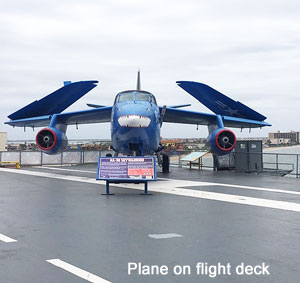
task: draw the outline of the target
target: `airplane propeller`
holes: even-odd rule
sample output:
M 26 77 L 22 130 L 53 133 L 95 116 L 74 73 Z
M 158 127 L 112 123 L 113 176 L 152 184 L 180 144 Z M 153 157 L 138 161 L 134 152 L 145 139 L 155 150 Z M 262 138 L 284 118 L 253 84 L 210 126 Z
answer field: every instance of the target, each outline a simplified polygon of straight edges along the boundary
M 235 137 L 228 132 L 225 132 L 225 131 L 221 133 L 220 134 L 218 137 L 218 144 L 219 144 L 221 148 L 226 149 L 228 149 L 232 147 L 235 141 Z
M 55 138 L 53 133 L 45 130 L 40 133 L 38 137 L 38 142 L 41 147 L 46 148 L 50 148 L 53 144 L 55 142 Z

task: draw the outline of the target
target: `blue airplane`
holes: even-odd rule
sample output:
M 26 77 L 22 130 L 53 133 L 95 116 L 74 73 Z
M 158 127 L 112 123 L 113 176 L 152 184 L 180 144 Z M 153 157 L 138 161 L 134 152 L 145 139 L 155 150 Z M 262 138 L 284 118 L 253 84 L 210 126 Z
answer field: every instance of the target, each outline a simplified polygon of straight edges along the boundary
M 163 123 L 177 123 L 201 125 L 207 125 L 209 133 L 207 144 L 211 152 L 217 155 L 225 155 L 232 151 L 236 144 L 236 137 L 234 132 L 224 127 L 241 128 L 259 128 L 271 125 L 263 120 L 267 118 L 240 102 L 235 101 L 205 84 L 189 81 L 177 81 L 178 85 L 216 114 L 197 112 L 179 109 L 188 105 L 158 106 L 154 95 L 149 92 L 141 90 L 140 73 L 138 72 L 137 86 L 135 90 L 122 91 L 116 95 L 113 106 L 87 104 L 94 109 L 71 112 L 62 112 L 87 93 L 97 85 L 98 81 L 65 82 L 64 86 L 41 99 L 32 103 L 9 115 L 10 121 L 4 123 L 16 127 L 29 127 L 33 128 L 40 127 L 45 127 L 36 134 L 36 142 L 40 150 L 48 154 L 55 154 L 63 151 L 68 143 L 66 132 L 68 125 L 111 122 L 111 133 L 112 147 L 116 154 L 120 153 L 125 155 L 140 156 L 155 154 L 159 154 L 162 148 L 160 144 L 160 130 Z M 164 158 L 163 170 L 167 172 L 168 160 Z

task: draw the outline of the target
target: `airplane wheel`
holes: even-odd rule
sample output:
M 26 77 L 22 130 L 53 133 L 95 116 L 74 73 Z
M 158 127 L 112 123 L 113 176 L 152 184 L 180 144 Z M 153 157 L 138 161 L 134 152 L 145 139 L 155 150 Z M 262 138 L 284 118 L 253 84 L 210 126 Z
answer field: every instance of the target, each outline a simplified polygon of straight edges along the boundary
M 165 154 L 163 154 L 162 157 L 162 169 L 163 173 L 169 173 L 169 156 Z

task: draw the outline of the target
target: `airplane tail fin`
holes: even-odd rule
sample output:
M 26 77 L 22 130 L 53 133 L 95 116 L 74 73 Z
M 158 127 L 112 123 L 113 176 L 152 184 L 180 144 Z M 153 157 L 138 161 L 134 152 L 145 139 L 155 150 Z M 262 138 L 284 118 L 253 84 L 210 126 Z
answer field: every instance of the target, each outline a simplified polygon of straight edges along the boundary
M 204 84 L 196 82 L 186 81 L 178 81 L 177 84 L 186 91 L 203 104 L 217 115 L 228 116 L 253 120 L 260 121 L 265 121 L 266 117 L 247 106 L 238 101 L 235 101 L 227 96 L 208 86 Z
M 71 105 L 87 93 L 92 89 L 97 86 L 98 81 L 83 81 L 79 82 L 71 83 L 72 82 L 65 83 L 64 87 L 59 89 L 39 100 L 33 102 L 11 114 L 7 117 L 13 120 L 22 119 L 60 113 Z

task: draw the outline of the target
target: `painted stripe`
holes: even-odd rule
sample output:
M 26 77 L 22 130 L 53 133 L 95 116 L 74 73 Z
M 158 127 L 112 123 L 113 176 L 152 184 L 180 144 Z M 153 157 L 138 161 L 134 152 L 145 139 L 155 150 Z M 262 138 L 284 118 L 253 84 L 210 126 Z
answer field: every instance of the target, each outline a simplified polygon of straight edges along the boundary
M 0 234 L 0 241 L 2 241 L 6 243 L 17 242 L 17 240 L 13 239 L 2 234 Z
M 183 235 L 173 233 L 170 233 L 166 234 L 151 234 L 147 235 L 151 238 L 156 239 L 168 239 L 178 237 L 183 237 Z
M 171 179 L 163 178 L 159 178 L 159 180 L 163 180 L 165 181 L 172 182 L 177 185 L 175 186 L 177 187 L 198 186 L 218 186 L 234 188 L 239 189 L 253 190 L 280 193 L 299 195 L 300 195 L 300 192 L 296 191 L 285 190 L 269 188 L 259 187 L 249 186 L 230 184 L 217 183 L 209 182 L 202 182 L 185 180 Z M 56 168 L 44 166 L 38 166 L 34 168 L 37 168 L 55 170 L 69 171 L 74 172 L 91 173 L 96 174 L 96 172 L 94 171 L 80 170 L 70 169 L 60 168 Z
M 189 181 L 169 179 L 165 179 L 165 181 L 151 182 L 151 185 L 148 191 L 155 192 L 197 198 L 213 200 L 254 206 L 278 209 L 291 211 L 300 212 L 300 204 L 291 202 L 277 201 L 273 200 L 236 195 L 226 194 L 211 192 L 179 188 L 179 187 L 196 186 L 219 185 L 231 187 L 233 185 L 214 183 Z M 85 177 L 72 176 L 68 176 L 50 173 L 32 171 L 11 169 L 7 168 L 0 168 L 0 171 L 5 172 L 50 178 L 94 184 L 105 184 L 105 181 L 97 181 L 97 180 Z M 137 185 L 131 184 L 119 184 L 110 187 L 120 187 L 138 190 L 144 190 L 144 184 Z M 298 195 L 300 192 L 293 191 L 289 191 L 270 189 L 266 190 L 292 194 Z M 243 188 L 243 186 L 239 186 L 239 188 Z M 262 187 L 257 189 L 263 189 Z
M 179 180 L 171 179 L 161 178 L 159 179 L 167 181 L 171 180 L 175 183 L 177 184 L 176 187 L 189 186 L 218 186 L 234 188 L 239 189 L 253 190 L 271 192 L 289 194 L 296 195 L 300 195 L 300 191 L 295 191 L 278 189 L 259 187 L 249 186 L 230 184 L 219 183 L 207 182 L 203 182 L 184 180 Z
M 97 173 L 96 171 L 80 170 L 73 169 L 59 168 L 44 166 L 36 166 L 32 168 L 48 169 L 51 170 L 64 171 L 77 172 L 81 173 L 79 172 L 84 173 L 91 173 L 95 174 Z
M 51 264 L 67 271 L 89 282 L 98 283 L 111 283 L 111 282 L 106 280 L 91 273 L 72 265 L 63 261 L 59 259 L 51 259 L 46 261 Z
M 238 195 L 225 194 L 212 192 L 192 190 L 189 189 L 173 188 L 169 191 L 165 189 L 157 188 L 150 188 L 151 192 L 167 193 L 181 196 L 198 198 L 226 202 L 247 205 L 256 206 L 260 207 L 271 208 L 296 212 L 300 212 L 300 204 L 296 203 L 272 200 L 260 198 L 249 197 Z
M 18 169 L 19 170 L 14 169 L 4 168 L 0 168 L 0 172 L 6 172 L 10 173 L 27 175 L 39 177 L 48 178 L 58 179 L 62 180 L 71 181 L 88 183 L 100 185 L 98 184 L 105 184 L 105 181 L 98 181 L 95 179 L 90 178 L 86 177 L 73 176 L 63 175 L 51 173 L 43 172 L 33 171 Z

